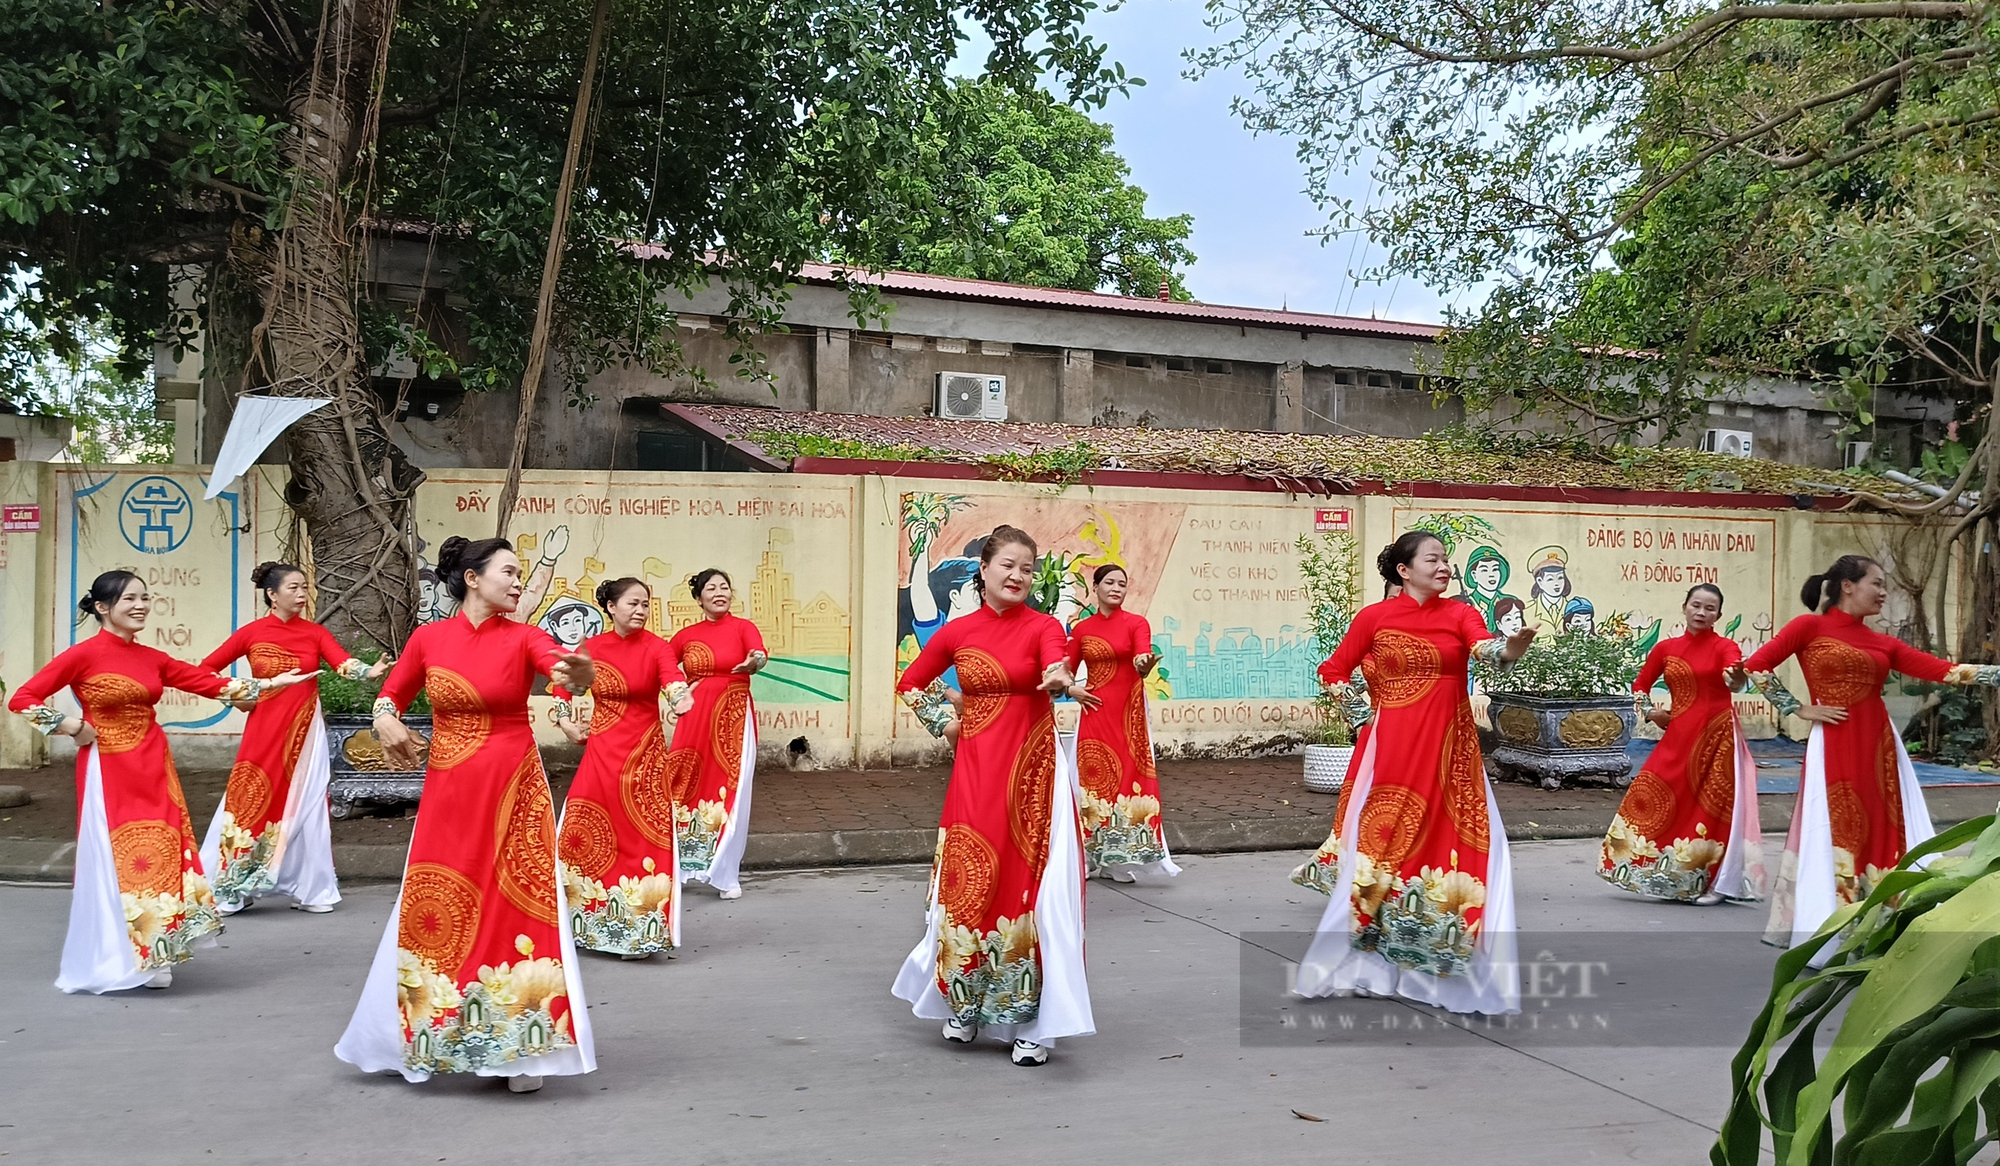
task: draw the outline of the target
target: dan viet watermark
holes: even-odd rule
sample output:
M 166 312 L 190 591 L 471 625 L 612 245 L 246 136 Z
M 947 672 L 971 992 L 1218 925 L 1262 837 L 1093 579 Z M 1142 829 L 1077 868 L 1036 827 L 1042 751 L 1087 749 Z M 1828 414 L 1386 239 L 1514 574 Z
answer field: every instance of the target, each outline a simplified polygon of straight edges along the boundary
M 1481 957 L 1462 973 L 1439 980 L 1441 996 L 1449 1003 L 1490 1002 L 1517 988 L 1518 1013 L 1456 1012 L 1388 993 L 1393 982 L 1379 956 L 1360 961 L 1377 969 L 1367 980 L 1383 995 L 1300 996 L 1294 993 L 1302 963 L 1318 969 L 1342 958 L 1349 949 L 1335 937 L 1310 954 L 1314 935 L 1298 932 L 1248 933 L 1241 939 L 1240 1032 L 1246 1045 L 1415 1044 L 1446 1046 L 1478 1038 L 1520 1045 L 1733 1047 L 1740 1044 L 1769 991 L 1777 949 L 1762 944 L 1756 932 L 1739 931 L 1548 932 L 1516 934 L 1512 963 Z

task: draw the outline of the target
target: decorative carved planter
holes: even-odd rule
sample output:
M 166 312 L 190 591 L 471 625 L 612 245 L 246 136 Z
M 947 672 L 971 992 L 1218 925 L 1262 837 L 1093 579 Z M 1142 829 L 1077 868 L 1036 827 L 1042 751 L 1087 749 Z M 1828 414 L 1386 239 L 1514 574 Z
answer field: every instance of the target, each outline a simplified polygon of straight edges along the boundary
M 1638 721 L 1629 696 L 1548 697 L 1514 693 L 1491 693 L 1488 716 L 1494 728 L 1480 733 L 1489 773 L 1499 779 L 1535 781 L 1552 790 L 1584 779 L 1604 781 L 1621 788 L 1629 784 L 1631 764 L 1625 751 Z
M 432 726 L 428 715 L 403 718 L 422 744 L 415 770 L 402 770 L 389 762 L 373 732 L 370 716 L 332 713 L 325 718 L 330 756 L 331 779 L 329 785 L 330 815 L 338 820 L 351 816 L 358 805 L 394 805 L 418 802 L 423 788 L 425 759 Z

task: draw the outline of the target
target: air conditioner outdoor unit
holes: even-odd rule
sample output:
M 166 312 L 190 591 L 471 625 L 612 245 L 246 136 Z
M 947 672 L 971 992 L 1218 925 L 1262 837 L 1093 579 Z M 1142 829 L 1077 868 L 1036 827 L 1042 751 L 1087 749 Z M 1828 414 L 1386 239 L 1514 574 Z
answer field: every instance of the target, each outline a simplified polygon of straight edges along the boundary
M 1741 457 L 1753 457 L 1753 433 L 1749 431 L 1711 428 L 1704 431 L 1701 447 L 1704 451 L 1715 452 Z
M 998 375 L 948 371 L 937 374 L 935 416 L 941 419 L 1003 421 L 1007 420 L 1006 377 Z
M 1869 441 L 1851 441 L 1845 444 L 1844 463 L 1844 469 L 1853 469 L 1865 463 L 1871 455 L 1873 442 Z

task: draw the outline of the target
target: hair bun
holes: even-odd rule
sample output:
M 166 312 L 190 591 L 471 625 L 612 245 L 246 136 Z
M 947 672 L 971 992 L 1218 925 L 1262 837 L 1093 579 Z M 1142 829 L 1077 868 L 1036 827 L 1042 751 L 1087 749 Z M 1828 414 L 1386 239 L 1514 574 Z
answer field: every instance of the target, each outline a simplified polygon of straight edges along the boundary
M 1824 602 L 1827 578 L 1824 573 L 1811 575 L 1801 589 L 1801 599 L 1804 606 L 1811 611 L 1817 611 Z
M 469 543 L 465 537 L 453 535 L 447 538 L 440 544 L 437 554 L 436 569 L 441 578 L 453 572 L 458 562 Z
M 84 615 L 95 615 L 95 601 L 92 595 L 86 594 L 79 599 L 77 606 L 80 613 Z

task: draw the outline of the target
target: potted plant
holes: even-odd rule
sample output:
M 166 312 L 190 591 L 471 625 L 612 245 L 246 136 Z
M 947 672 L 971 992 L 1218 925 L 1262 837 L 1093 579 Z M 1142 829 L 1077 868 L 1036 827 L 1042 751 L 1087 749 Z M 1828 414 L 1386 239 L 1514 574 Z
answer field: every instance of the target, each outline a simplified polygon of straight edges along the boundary
M 387 759 L 372 729 L 372 706 L 380 691 L 381 680 L 349 680 L 328 672 L 319 677 L 321 707 L 328 736 L 331 776 L 329 784 L 330 814 L 337 819 L 349 818 L 359 804 L 391 805 L 417 802 L 421 795 L 424 773 L 423 746 L 427 746 L 432 726 L 427 694 L 419 692 L 403 719 L 420 741 L 420 752 L 414 769 L 404 770 Z M 372 664 L 381 653 L 366 650 L 356 654 Z
M 1489 771 L 1496 777 L 1538 781 L 1546 788 L 1559 789 L 1566 780 L 1599 779 L 1621 787 L 1630 783 L 1630 761 L 1625 751 L 1637 722 L 1630 686 L 1641 664 L 1636 639 L 1628 634 L 1574 632 L 1538 639 L 1523 658 L 1510 665 L 1477 664 L 1474 672 L 1490 701 L 1487 712 L 1491 728 L 1481 734 Z
M 1323 533 L 1316 536 L 1301 533 L 1296 544 L 1304 593 L 1308 603 L 1307 631 L 1320 659 L 1329 657 L 1346 634 L 1359 601 L 1356 580 L 1356 542 L 1350 533 Z M 1344 779 L 1353 754 L 1352 729 L 1340 702 L 1333 692 L 1321 686 L 1313 702 L 1313 723 L 1304 736 L 1304 770 L 1306 787 L 1317 792 L 1337 792 Z

